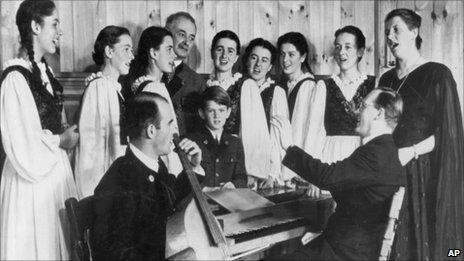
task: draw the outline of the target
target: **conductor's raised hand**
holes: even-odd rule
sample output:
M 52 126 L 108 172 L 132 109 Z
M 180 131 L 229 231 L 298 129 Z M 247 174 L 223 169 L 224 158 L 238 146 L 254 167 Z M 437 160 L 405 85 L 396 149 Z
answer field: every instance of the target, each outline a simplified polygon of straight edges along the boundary
M 202 154 L 201 150 L 197 144 L 193 141 L 190 140 L 186 138 L 183 138 L 179 143 L 179 148 L 183 150 L 187 155 L 191 165 L 194 168 L 200 167 L 200 165 L 202 158 Z

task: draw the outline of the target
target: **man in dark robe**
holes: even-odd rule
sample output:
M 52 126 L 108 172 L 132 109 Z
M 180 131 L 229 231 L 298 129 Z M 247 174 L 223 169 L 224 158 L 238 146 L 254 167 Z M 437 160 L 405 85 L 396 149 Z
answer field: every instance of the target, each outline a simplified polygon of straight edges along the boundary
M 130 142 L 125 155 L 116 160 L 104 176 L 95 190 L 94 211 L 94 220 L 90 238 L 93 258 L 97 260 L 164 260 L 165 256 L 166 224 L 168 216 L 174 211 L 174 206 L 190 191 L 188 180 L 184 172 L 177 177 L 168 173 L 166 166 L 158 157 L 167 154 L 171 151 L 173 132 L 173 116 L 166 100 L 157 94 L 149 93 L 141 93 L 128 103 L 126 114 L 127 124 L 127 132 L 130 138 Z M 187 139 L 180 141 L 179 147 L 187 153 L 191 164 L 195 172 L 205 174 L 200 165 L 201 159 L 201 151 L 197 144 Z
M 191 15 L 185 12 L 178 12 L 169 16 L 166 21 L 166 28 L 173 34 L 174 50 L 176 54 L 175 67 L 174 73 L 170 74 L 164 74 L 162 80 L 165 84 L 170 95 L 177 117 L 179 128 L 181 134 L 189 133 L 195 130 L 195 125 L 201 122 L 197 114 L 199 99 L 200 94 L 205 90 L 206 86 L 204 78 L 193 70 L 184 62 L 190 55 L 190 59 L 195 57 L 190 54 L 194 45 L 197 30 L 195 21 Z
M 291 137 L 284 136 L 286 132 L 282 132 L 282 146 L 287 152 L 283 163 L 303 178 L 322 189 L 330 191 L 337 205 L 336 209 L 329 219 L 326 227 L 321 236 L 289 255 L 271 258 L 277 260 L 373 260 L 378 259 L 383 236 L 386 226 L 391 199 L 400 186 L 404 186 L 406 177 L 398 156 L 398 150 L 393 141 L 392 134 L 402 110 L 402 101 L 400 96 L 391 90 L 385 89 L 374 89 L 364 100 L 360 109 L 360 118 L 356 131 L 361 136 L 363 145 L 356 149 L 350 157 L 332 164 L 323 163 L 319 160 L 314 158 L 296 146 L 291 146 Z M 288 128 L 289 123 L 276 119 L 272 122 L 280 128 Z

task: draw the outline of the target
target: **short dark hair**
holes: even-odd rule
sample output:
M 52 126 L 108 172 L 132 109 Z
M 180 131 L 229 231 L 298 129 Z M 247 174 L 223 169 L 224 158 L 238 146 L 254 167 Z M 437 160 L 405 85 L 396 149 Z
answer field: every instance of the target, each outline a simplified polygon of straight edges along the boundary
M 305 37 L 301 33 L 297 32 L 289 32 L 279 37 L 277 43 L 277 48 L 280 52 L 282 45 L 286 43 L 289 43 L 295 46 L 295 47 L 301 55 L 307 54 L 306 55 L 306 57 L 302 65 L 312 74 L 313 74 L 309 64 L 309 47 Z
M 240 53 L 240 49 L 241 47 L 239 37 L 232 31 L 228 30 L 224 30 L 219 32 L 214 36 L 214 37 L 212 41 L 211 50 L 211 56 L 213 56 L 213 52 L 217 44 L 217 43 L 220 39 L 227 38 L 232 40 L 235 41 L 236 45 L 237 53 L 238 56 Z
M 388 13 L 385 19 L 385 23 L 389 20 L 397 16 L 401 18 L 406 24 L 407 25 L 409 30 L 415 29 L 416 27 L 419 31 L 421 24 L 421 16 L 416 13 L 412 10 L 404 8 L 398 8 L 400 9 L 395 9 Z M 418 34 L 415 40 L 416 48 L 420 49 L 422 41 L 422 39 L 419 34 Z
M 135 96 L 127 102 L 125 114 L 126 126 L 124 127 L 127 134 L 131 139 L 135 139 L 140 137 L 144 129 L 150 124 L 154 124 L 156 128 L 160 127 L 161 116 L 159 111 L 158 102 L 161 101 L 167 102 L 167 100 L 159 94 L 147 92 L 141 92 Z
M 336 39 L 340 34 L 344 33 L 348 33 L 354 36 L 355 38 L 356 45 L 357 49 L 365 48 L 365 37 L 362 32 L 359 28 L 351 25 L 347 25 L 349 26 L 346 26 L 337 30 L 336 31 L 334 35 Z M 362 56 L 358 58 L 358 63 L 362 58 Z
M 105 47 L 108 46 L 112 47 L 121 40 L 118 38 L 122 35 L 126 35 L 131 36 L 127 28 L 111 25 L 109 25 L 102 29 L 99 33 L 96 39 L 94 46 L 94 50 L 92 54 L 92 57 L 96 65 L 100 66 L 104 64 L 104 59 Z
M 334 35 L 336 39 L 340 34 L 344 33 L 348 33 L 353 35 L 354 36 L 355 36 L 357 48 L 365 48 L 365 42 L 366 40 L 364 35 L 361 30 L 357 27 L 351 25 L 347 25 L 349 26 L 346 26 L 337 30 L 336 31 Z
M 393 129 L 395 128 L 402 114 L 403 108 L 403 101 L 401 95 L 392 89 L 387 87 L 379 87 L 373 90 L 380 91 L 374 102 L 374 106 L 378 109 L 383 108 L 385 111 L 385 119 L 388 125 Z
M 208 101 L 213 101 L 221 105 L 225 105 L 228 109 L 231 105 L 231 102 L 230 97 L 226 91 L 220 87 L 216 86 L 215 86 L 207 88 L 202 94 L 201 97 L 201 105 L 200 109 L 204 110 L 206 107 Z
M 258 46 L 267 49 L 271 54 L 271 65 L 274 65 L 277 55 L 277 50 L 272 43 L 262 38 L 257 38 L 250 41 L 250 42 L 245 50 L 245 52 L 242 58 L 242 62 L 244 66 L 244 68 L 246 68 L 246 64 L 249 57 L 254 47 Z
M 187 12 L 182 11 L 171 14 L 167 17 L 165 26 L 169 31 L 174 22 L 181 18 L 188 20 L 194 24 L 196 28 L 196 24 L 195 19 Z

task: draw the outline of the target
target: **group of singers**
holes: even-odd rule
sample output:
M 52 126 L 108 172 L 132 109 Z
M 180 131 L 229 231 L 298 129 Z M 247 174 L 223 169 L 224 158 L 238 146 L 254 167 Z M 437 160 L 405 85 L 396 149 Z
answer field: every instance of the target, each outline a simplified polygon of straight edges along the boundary
M 422 40 L 419 33 L 422 18 L 410 9 L 393 9 L 385 18 L 385 35 L 387 44 L 396 59 L 396 67 L 381 75 L 377 88 L 374 76 L 369 76 L 357 69 L 366 47 L 364 34 L 356 26 L 346 26 L 335 31 L 334 56 L 340 71 L 317 83 L 308 61 L 310 54 L 306 38 L 299 32 L 289 32 L 277 38 L 277 47 L 267 40 L 256 38 L 248 44 L 242 57 L 243 69 L 242 73 L 232 71 L 240 56 L 241 42 L 237 34 L 229 30 L 219 31 L 212 40 L 211 51 L 214 69 L 207 82 L 184 62 L 194 46 L 197 29 L 194 18 L 184 11 L 168 16 L 165 28 L 152 26 L 142 32 L 135 56 L 129 29 L 111 24 L 100 31 L 94 43 L 93 59 L 100 70 L 87 78 L 78 113 L 78 125 L 68 126 L 63 104 L 63 90 L 43 56 L 55 53 L 61 33 L 56 5 L 50 0 L 23 0 L 15 16 L 22 48 L 19 57 L 6 62 L 1 78 L 0 103 L 1 139 L 5 157 L 2 167 L 0 199 L 0 260 L 42 259 L 53 260 L 70 258 L 69 225 L 64 212 L 64 201 L 71 197 L 98 196 L 94 230 L 91 238 L 95 259 L 163 259 L 167 217 L 189 189 L 178 155 L 173 149 L 172 135 L 179 132 L 183 138 L 178 147 L 186 152 L 205 190 L 291 186 L 300 177 L 310 182 L 309 196 L 331 194 L 338 205 L 321 238 L 283 259 L 377 259 L 391 197 L 399 186 L 407 186 L 391 258 L 401 260 L 417 260 L 444 259 L 449 249 L 464 248 L 464 208 L 463 125 L 456 84 L 449 69 L 442 64 L 426 61 L 419 53 Z M 279 64 L 282 74 L 275 78 L 269 74 Z

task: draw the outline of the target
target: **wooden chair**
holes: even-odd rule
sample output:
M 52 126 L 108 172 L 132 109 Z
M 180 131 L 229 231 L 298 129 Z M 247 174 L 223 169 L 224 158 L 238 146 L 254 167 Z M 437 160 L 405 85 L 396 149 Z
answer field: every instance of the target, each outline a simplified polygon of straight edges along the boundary
M 89 240 L 89 230 L 92 224 L 92 208 L 93 196 L 89 196 L 79 201 L 73 197 L 66 200 L 65 203 L 67 215 L 70 223 L 71 231 L 71 241 L 73 252 L 74 257 L 81 261 L 91 260 L 91 250 Z
M 393 195 L 390 209 L 389 214 L 389 218 L 381 248 L 379 260 L 382 261 L 388 260 L 389 258 L 393 242 L 397 225 L 397 222 L 402 205 L 405 191 L 405 187 L 400 187 L 397 192 Z

